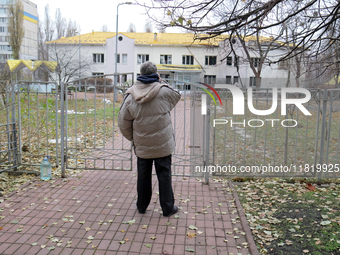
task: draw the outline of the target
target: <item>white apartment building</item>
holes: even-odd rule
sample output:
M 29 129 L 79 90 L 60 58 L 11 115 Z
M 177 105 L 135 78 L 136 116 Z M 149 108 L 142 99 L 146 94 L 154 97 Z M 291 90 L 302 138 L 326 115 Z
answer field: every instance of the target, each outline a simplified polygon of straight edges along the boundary
M 117 73 L 126 73 L 133 72 L 135 79 L 140 73 L 140 65 L 146 61 L 152 61 L 157 65 L 158 71 L 163 78 L 174 79 L 179 81 L 194 82 L 205 82 L 209 84 L 237 84 L 244 87 L 255 86 L 255 76 L 250 66 L 249 61 L 238 40 L 234 41 L 234 51 L 231 51 L 227 41 L 227 36 L 217 38 L 209 42 L 205 41 L 193 40 L 193 34 L 169 33 L 118 33 L 117 68 Z M 78 48 L 82 51 L 81 58 L 91 60 L 92 64 L 84 76 L 107 74 L 115 73 L 115 63 L 116 41 L 115 33 L 107 32 L 92 32 L 92 33 L 66 38 L 48 42 L 63 50 L 66 46 Z M 286 51 L 282 47 L 274 50 L 270 50 L 267 56 L 268 61 L 263 65 L 261 75 L 261 87 L 281 87 L 286 85 L 288 75 L 286 65 L 279 63 L 271 63 L 280 59 Z M 254 42 L 249 39 L 247 43 L 249 46 L 250 61 L 254 61 L 255 67 L 259 57 L 255 46 L 253 50 L 251 44 Z M 294 75 L 291 75 L 291 86 L 294 86 Z
M 38 50 L 37 46 L 38 34 L 38 18 L 37 5 L 32 2 L 28 0 L 21 0 L 24 8 L 24 25 L 25 33 L 22 45 L 20 51 L 20 59 L 37 60 Z M 0 62 L 6 62 L 7 59 L 12 59 L 12 50 L 9 44 L 8 21 L 9 19 L 7 10 L 12 0 L 0 0 Z

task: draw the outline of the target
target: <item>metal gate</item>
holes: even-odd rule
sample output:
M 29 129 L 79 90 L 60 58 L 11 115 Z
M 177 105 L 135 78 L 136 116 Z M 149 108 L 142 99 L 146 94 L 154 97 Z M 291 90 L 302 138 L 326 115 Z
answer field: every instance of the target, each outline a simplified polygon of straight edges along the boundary
M 61 99 L 61 126 L 66 128 L 61 133 L 61 147 L 66 149 L 61 151 L 62 163 L 62 170 L 66 168 L 71 169 L 106 170 L 132 170 L 132 155 L 131 142 L 122 137 L 119 131 L 117 118 L 119 110 L 119 105 L 117 102 L 117 97 L 118 93 L 114 93 L 114 87 L 113 82 L 115 75 L 106 75 L 104 76 L 96 76 L 79 79 L 67 84 L 61 84 L 61 89 L 60 94 L 64 95 Z M 133 80 L 133 73 L 127 74 L 116 74 L 119 84 L 116 88 L 123 93 L 127 87 Z
M 61 130 L 61 148 L 66 148 L 61 151 L 62 163 L 62 169 L 78 169 L 101 170 L 132 170 L 134 160 L 131 143 L 123 137 L 118 128 L 117 117 L 124 92 L 132 85 L 133 74 L 117 74 L 117 80 L 122 82 L 116 88 L 119 93 L 115 96 L 112 82 L 114 75 L 97 76 L 80 79 L 61 86 L 61 95 L 65 95 L 61 99 L 61 126 L 66 128 Z M 178 81 L 169 81 L 171 86 L 180 91 L 183 97 L 171 113 L 176 145 L 173 155 L 173 175 L 201 175 L 200 173 L 196 174 L 194 170 L 195 166 L 204 164 L 204 159 L 206 128 L 205 116 L 201 116 L 200 98 L 195 84 L 185 83 Z

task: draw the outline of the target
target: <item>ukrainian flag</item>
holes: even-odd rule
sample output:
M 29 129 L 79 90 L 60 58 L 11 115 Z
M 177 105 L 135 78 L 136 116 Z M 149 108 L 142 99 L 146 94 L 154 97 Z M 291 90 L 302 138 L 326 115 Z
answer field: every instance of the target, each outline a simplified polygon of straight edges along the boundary
M 24 17 L 22 17 L 26 20 L 31 22 L 35 24 L 38 24 L 38 17 L 35 16 L 26 12 L 24 12 Z

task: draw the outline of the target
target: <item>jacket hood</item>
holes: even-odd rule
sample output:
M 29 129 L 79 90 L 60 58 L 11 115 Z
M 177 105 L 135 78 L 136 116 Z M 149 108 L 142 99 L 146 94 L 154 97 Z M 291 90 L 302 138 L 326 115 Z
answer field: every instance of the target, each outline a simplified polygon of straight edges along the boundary
M 133 86 L 126 91 L 127 94 L 131 94 L 137 103 L 142 104 L 147 102 L 153 99 L 158 93 L 160 89 L 160 88 L 165 85 L 158 82 L 154 82 L 149 84 L 145 84 L 139 81 L 137 81 Z

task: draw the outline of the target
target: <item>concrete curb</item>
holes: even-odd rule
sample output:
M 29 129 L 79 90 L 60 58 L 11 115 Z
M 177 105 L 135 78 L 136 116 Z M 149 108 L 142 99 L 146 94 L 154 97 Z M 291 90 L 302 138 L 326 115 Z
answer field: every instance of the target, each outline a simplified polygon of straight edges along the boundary
M 252 255 L 259 255 L 259 253 L 256 245 L 250 228 L 243 210 L 243 208 L 237 194 L 231 181 L 229 181 L 229 186 L 232 191 L 233 197 L 235 198 L 235 202 L 240 218 L 241 224 L 243 228 L 246 235 L 245 235 L 248 242 L 249 249 Z

